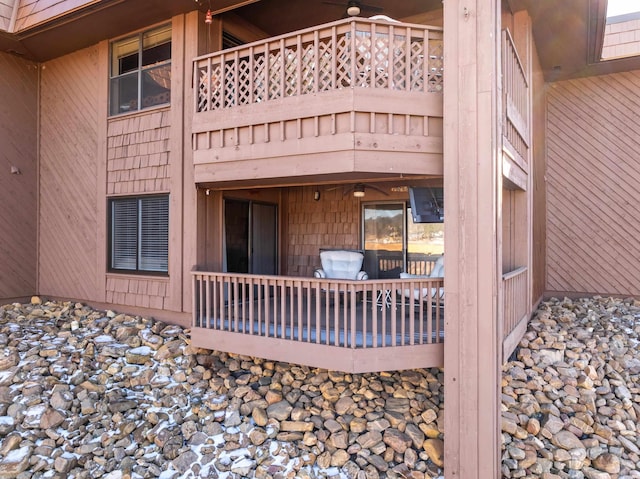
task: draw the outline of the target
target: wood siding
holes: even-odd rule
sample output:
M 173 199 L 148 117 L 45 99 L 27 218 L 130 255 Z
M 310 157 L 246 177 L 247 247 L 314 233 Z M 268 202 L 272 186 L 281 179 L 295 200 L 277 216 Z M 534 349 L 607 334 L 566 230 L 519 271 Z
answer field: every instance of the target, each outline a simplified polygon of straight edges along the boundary
M 108 119 L 108 41 L 43 64 L 41 103 L 41 160 L 39 262 L 40 293 L 45 296 L 72 298 L 77 300 L 103 302 L 118 305 L 176 311 L 182 311 L 182 240 L 184 233 L 182 225 L 183 200 L 182 191 L 182 124 L 172 131 L 171 124 L 179 122 L 183 112 L 181 98 L 175 99 L 170 107 L 161 107 Z M 170 278 L 108 273 L 107 205 L 109 198 L 125 195 L 140 195 L 159 192 L 170 193 Z M 173 59 L 172 74 L 177 89 L 182 90 L 184 70 L 184 30 L 182 16 L 176 16 L 173 25 Z
M 96 197 L 97 184 L 98 92 L 96 79 L 98 72 L 98 48 L 89 48 L 43 64 L 41 88 L 40 173 L 39 280 L 40 293 L 47 296 L 76 298 L 85 300 L 97 297 L 96 269 L 97 238 L 95 233 L 99 226 L 96 211 L 97 201 L 104 201 Z
M 108 145 L 107 162 L 107 191 L 108 195 L 119 194 L 135 194 L 169 191 L 169 137 L 171 131 L 169 117 L 169 108 L 152 112 L 144 112 L 137 115 L 109 120 L 107 138 Z
M 20 2 L 15 27 L 15 31 L 24 30 L 46 21 L 77 9 L 94 3 L 98 3 L 99 0 L 15 0 Z
M 312 277 L 314 269 L 320 267 L 319 260 L 319 248 L 336 248 L 359 249 L 359 213 L 360 203 L 353 197 L 343 197 L 343 187 L 330 191 L 323 188 L 317 188 L 321 192 L 320 201 L 313 201 L 313 187 L 289 189 L 287 205 L 287 227 L 285 243 L 288 245 L 286 270 L 284 274 L 293 276 Z
M 11 24 L 11 20 L 13 12 L 15 0 L 0 0 L 0 30 L 8 31 Z
M 170 191 L 169 153 L 170 123 L 170 108 L 117 117 L 109 120 L 107 131 L 107 196 L 138 195 Z M 132 306 L 159 309 L 169 309 L 170 285 L 169 278 L 154 278 L 115 274 L 109 274 L 106 283 L 106 302 L 111 303 Z
M 640 224 L 637 217 L 640 206 L 638 187 L 640 180 L 640 162 L 637 155 L 640 145 L 640 71 L 629 72 L 554 83 L 548 88 L 547 105 L 547 149 L 547 291 L 551 293 L 560 292 L 629 295 L 640 295 Z
M 106 285 L 106 302 L 116 304 L 157 309 L 161 310 L 166 309 L 169 295 L 169 282 L 168 278 L 158 278 L 154 279 L 148 278 L 123 275 L 108 275 Z
M 3 226 L 0 244 L 0 299 L 16 298 L 30 295 L 36 292 L 37 158 L 37 87 L 38 71 L 36 65 L 22 60 L 15 56 L 0 53 L 0 123 L 0 189 L 2 196 L 0 203 L 0 222 Z

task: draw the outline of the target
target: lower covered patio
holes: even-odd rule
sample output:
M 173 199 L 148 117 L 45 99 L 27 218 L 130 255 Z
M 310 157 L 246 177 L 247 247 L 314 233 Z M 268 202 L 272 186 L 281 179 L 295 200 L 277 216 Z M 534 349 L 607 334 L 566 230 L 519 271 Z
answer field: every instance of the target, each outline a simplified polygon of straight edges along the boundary
M 443 278 L 422 278 L 379 280 L 343 280 L 198 271 L 193 273 L 193 321 L 191 335 L 194 346 L 349 372 L 364 372 L 442 366 L 444 330 Z

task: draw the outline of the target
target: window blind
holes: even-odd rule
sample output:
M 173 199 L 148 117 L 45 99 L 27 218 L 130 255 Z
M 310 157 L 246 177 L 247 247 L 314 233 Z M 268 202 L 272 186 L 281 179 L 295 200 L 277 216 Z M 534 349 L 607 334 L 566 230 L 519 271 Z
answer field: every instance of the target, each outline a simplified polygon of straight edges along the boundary
M 120 198 L 111 200 L 111 269 L 116 270 L 152 272 L 168 272 L 168 222 L 169 200 L 168 195 L 135 198 Z
M 145 198 L 140 200 L 140 225 L 139 252 L 139 269 L 146 271 L 167 272 L 168 270 L 168 196 Z

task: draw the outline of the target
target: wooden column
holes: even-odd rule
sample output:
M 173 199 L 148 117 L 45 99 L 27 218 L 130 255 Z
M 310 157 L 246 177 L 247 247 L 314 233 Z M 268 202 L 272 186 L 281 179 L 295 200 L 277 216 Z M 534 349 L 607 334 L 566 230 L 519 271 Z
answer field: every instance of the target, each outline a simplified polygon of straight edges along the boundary
M 445 472 L 447 479 L 481 479 L 498 478 L 500 474 L 499 396 L 501 345 L 497 301 L 501 276 L 500 233 L 499 214 L 500 210 L 499 145 L 499 102 L 500 2 L 496 0 L 445 0 L 444 5 L 444 47 L 445 69 L 444 104 L 444 165 L 446 274 L 445 279 L 446 302 L 444 372 L 445 384 Z
M 181 70 L 183 74 L 182 95 L 183 101 L 181 114 L 183 119 L 181 137 L 180 135 L 182 156 L 180 166 L 181 170 L 182 206 L 183 261 L 182 265 L 183 273 L 181 286 L 182 296 L 182 312 L 190 312 L 192 304 L 192 277 L 190 273 L 199 263 L 198 254 L 198 237 L 199 217 L 202 213 L 201 202 L 202 192 L 198 193 L 194 179 L 193 150 L 191 130 L 194 112 L 193 65 L 193 60 L 200 52 L 199 44 L 201 16 L 197 10 L 185 15 L 184 54 L 182 61 Z
M 107 138 L 109 110 L 109 72 L 110 56 L 109 41 L 105 40 L 98 44 L 98 76 L 96 80 L 98 85 L 97 108 L 97 131 L 96 172 L 96 274 L 95 282 L 96 288 L 94 297 L 89 299 L 99 302 L 106 302 L 106 281 L 108 252 L 107 247 L 107 241 L 109 228 L 108 223 L 107 198 L 107 170 L 108 142 Z
M 183 280 L 189 281 L 190 279 L 184 270 L 184 221 L 183 216 L 185 207 L 183 195 L 183 166 L 184 158 L 183 143 L 184 121 L 184 97 L 181 93 L 184 87 L 185 82 L 190 79 L 190 71 L 184 71 L 185 55 L 185 15 L 178 15 L 172 18 L 172 49 L 171 82 L 172 92 L 178 92 L 171 95 L 171 108 L 170 113 L 171 135 L 169 141 L 169 175 L 170 179 L 169 212 L 169 292 L 168 305 L 165 300 L 164 309 L 181 312 L 185 310 L 185 305 L 190 305 L 190 300 L 185 303 L 183 296 L 184 287 Z

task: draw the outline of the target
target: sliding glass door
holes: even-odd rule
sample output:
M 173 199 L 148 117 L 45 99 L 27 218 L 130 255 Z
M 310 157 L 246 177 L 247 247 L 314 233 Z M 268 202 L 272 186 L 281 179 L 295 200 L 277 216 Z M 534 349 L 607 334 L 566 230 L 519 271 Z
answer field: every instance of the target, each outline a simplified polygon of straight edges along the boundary
M 241 200 L 225 199 L 225 253 L 226 271 L 230 272 L 272 275 L 277 274 L 277 206 L 272 204 Z
M 384 204 L 364 204 L 363 209 L 363 241 L 365 253 L 364 267 L 370 278 L 397 278 L 404 267 L 404 235 L 405 213 L 406 207 L 405 203 L 386 203 Z
M 363 241 L 365 257 L 364 268 L 372 279 L 398 278 L 400 273 L 405 271 L 415 274 L 429 274 L 432 265 L 438 257 L 444 253 L 444 223 L 414 223 L 410 209 L 405 202 L 393 203 L 363 204 Z

